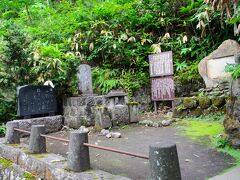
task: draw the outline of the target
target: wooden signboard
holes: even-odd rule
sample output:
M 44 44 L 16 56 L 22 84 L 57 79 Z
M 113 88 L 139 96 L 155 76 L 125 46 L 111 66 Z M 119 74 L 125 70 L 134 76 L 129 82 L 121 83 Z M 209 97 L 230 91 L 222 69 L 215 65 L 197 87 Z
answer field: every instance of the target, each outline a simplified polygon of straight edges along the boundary
M 150 55 L 149 54 L 149 59 L 150 73 L 150 77 L 157 77 L 162 76 L 173 75 L 173 64 L 172 51 L 169 51 L 161 53 Z
M 154 78 L 151 79 L 152 99 L 154 101 L 170 100 L 174 100 L 175 96 L 174 87 L 174 83 L 173 76 L 168 76 L 164 77 L 160 77 Z

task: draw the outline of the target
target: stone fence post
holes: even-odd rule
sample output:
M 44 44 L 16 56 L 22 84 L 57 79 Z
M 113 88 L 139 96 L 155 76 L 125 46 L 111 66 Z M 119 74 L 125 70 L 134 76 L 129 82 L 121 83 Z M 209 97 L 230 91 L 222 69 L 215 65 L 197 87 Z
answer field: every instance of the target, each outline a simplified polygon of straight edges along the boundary
M 157 179 L 166 180 L 181 180 L 181 175 L 180 170 L 178 157 L 176 145 L 174 144 L 155 143 L 157 144 L 150 145 L 149 154 L 149 161 L 150 165 L 151 179 L 154 180 L 159 180 Z
M 31 131 L 29 145 L 29 151 L 32 153 L 45 153 L 46 151 L 46 141 L 45 137 L 40 136 L 40 134 L 45 134 L 45 125 L 32 125 L 31 127 Z
M 70 139 L 68 153 L 69 151 L 68 158 L 68 168 L 73 171 L 79 172 L 80 171 L 84 171 L 90 169 L 90 162 L 89 153 L 89 149 L 88 147 L 83 145 L 83 143 L 88 143 L 88 134 L 87 132 L 73 131 L 70 135 Z
M 7 121 L 6 128 L 6 132 L 5 139 L 6 143 L 11 144 L 16 144 L 20 143 L 20 136 L 19 132 L 14 130 L 14 128 L 19 128 L 19 122 L 9 121 L 8 123 Z

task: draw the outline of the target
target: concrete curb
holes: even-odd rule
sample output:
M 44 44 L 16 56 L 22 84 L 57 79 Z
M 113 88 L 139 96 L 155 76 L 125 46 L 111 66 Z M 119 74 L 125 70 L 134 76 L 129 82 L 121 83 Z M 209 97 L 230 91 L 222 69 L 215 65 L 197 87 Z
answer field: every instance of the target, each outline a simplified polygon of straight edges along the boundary
M 28 150 L 26 145 L 22 144 L 7 145 L 3 143 L 5 139 L 0 139 L 0 156 L 10 161 L 11 161 L 25 171 L 27 171 L 40 178 L 45 179 L 51 180 L 72 179 L 81 179 L 92 180 L 102 179 L 125 180 L 129 180 L 129 178 L 122 177 L 117 175 L 113 175 L 109 173 L 99 170 L 91 170 L 79 173 L 74 172 L 68 170 L 67 166 L 67 162 L 65 158 L 61 156 L 54 154 L 48 153 L 35 155 L 31 154 L 28 154 Z

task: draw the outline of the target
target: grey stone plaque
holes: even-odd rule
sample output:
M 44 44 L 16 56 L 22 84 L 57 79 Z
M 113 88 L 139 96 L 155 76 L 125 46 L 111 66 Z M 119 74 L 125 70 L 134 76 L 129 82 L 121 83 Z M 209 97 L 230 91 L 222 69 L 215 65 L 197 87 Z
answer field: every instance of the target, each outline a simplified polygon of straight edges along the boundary
M 81 95 L 91 95 L 93 94 L 92 85 L 91 66 L 90 68 L 90 66 L 86 64 L 83 64 L 78 67 L 77 79 L 78 77 L 78 89 Z
M 41 86 L 25 85 L 27 86 L 22 86 L 17 88 L 18 104 L 18 116 L 29 116 L 38 115 L 51 114 L 55 114 L 57 111 L 57 103 L 55 94 L 53 88 L 49 86 Z

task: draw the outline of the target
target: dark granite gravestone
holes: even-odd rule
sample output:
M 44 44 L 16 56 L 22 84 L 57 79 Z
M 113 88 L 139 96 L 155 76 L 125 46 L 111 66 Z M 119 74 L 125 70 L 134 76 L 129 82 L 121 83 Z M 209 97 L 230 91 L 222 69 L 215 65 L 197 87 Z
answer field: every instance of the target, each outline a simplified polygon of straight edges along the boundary
M 18 116 L 22 116 L 26 117 L 38 115 L 42 115 L 46 114 L 53 115 L 57 112 L 57 103 L 55 93 L 53 88 L 49 86 L 39 86 L 27 85 L 25 86 L 21 86 L 17 88 L 18 104 L 18 113 L 17 111 Z

